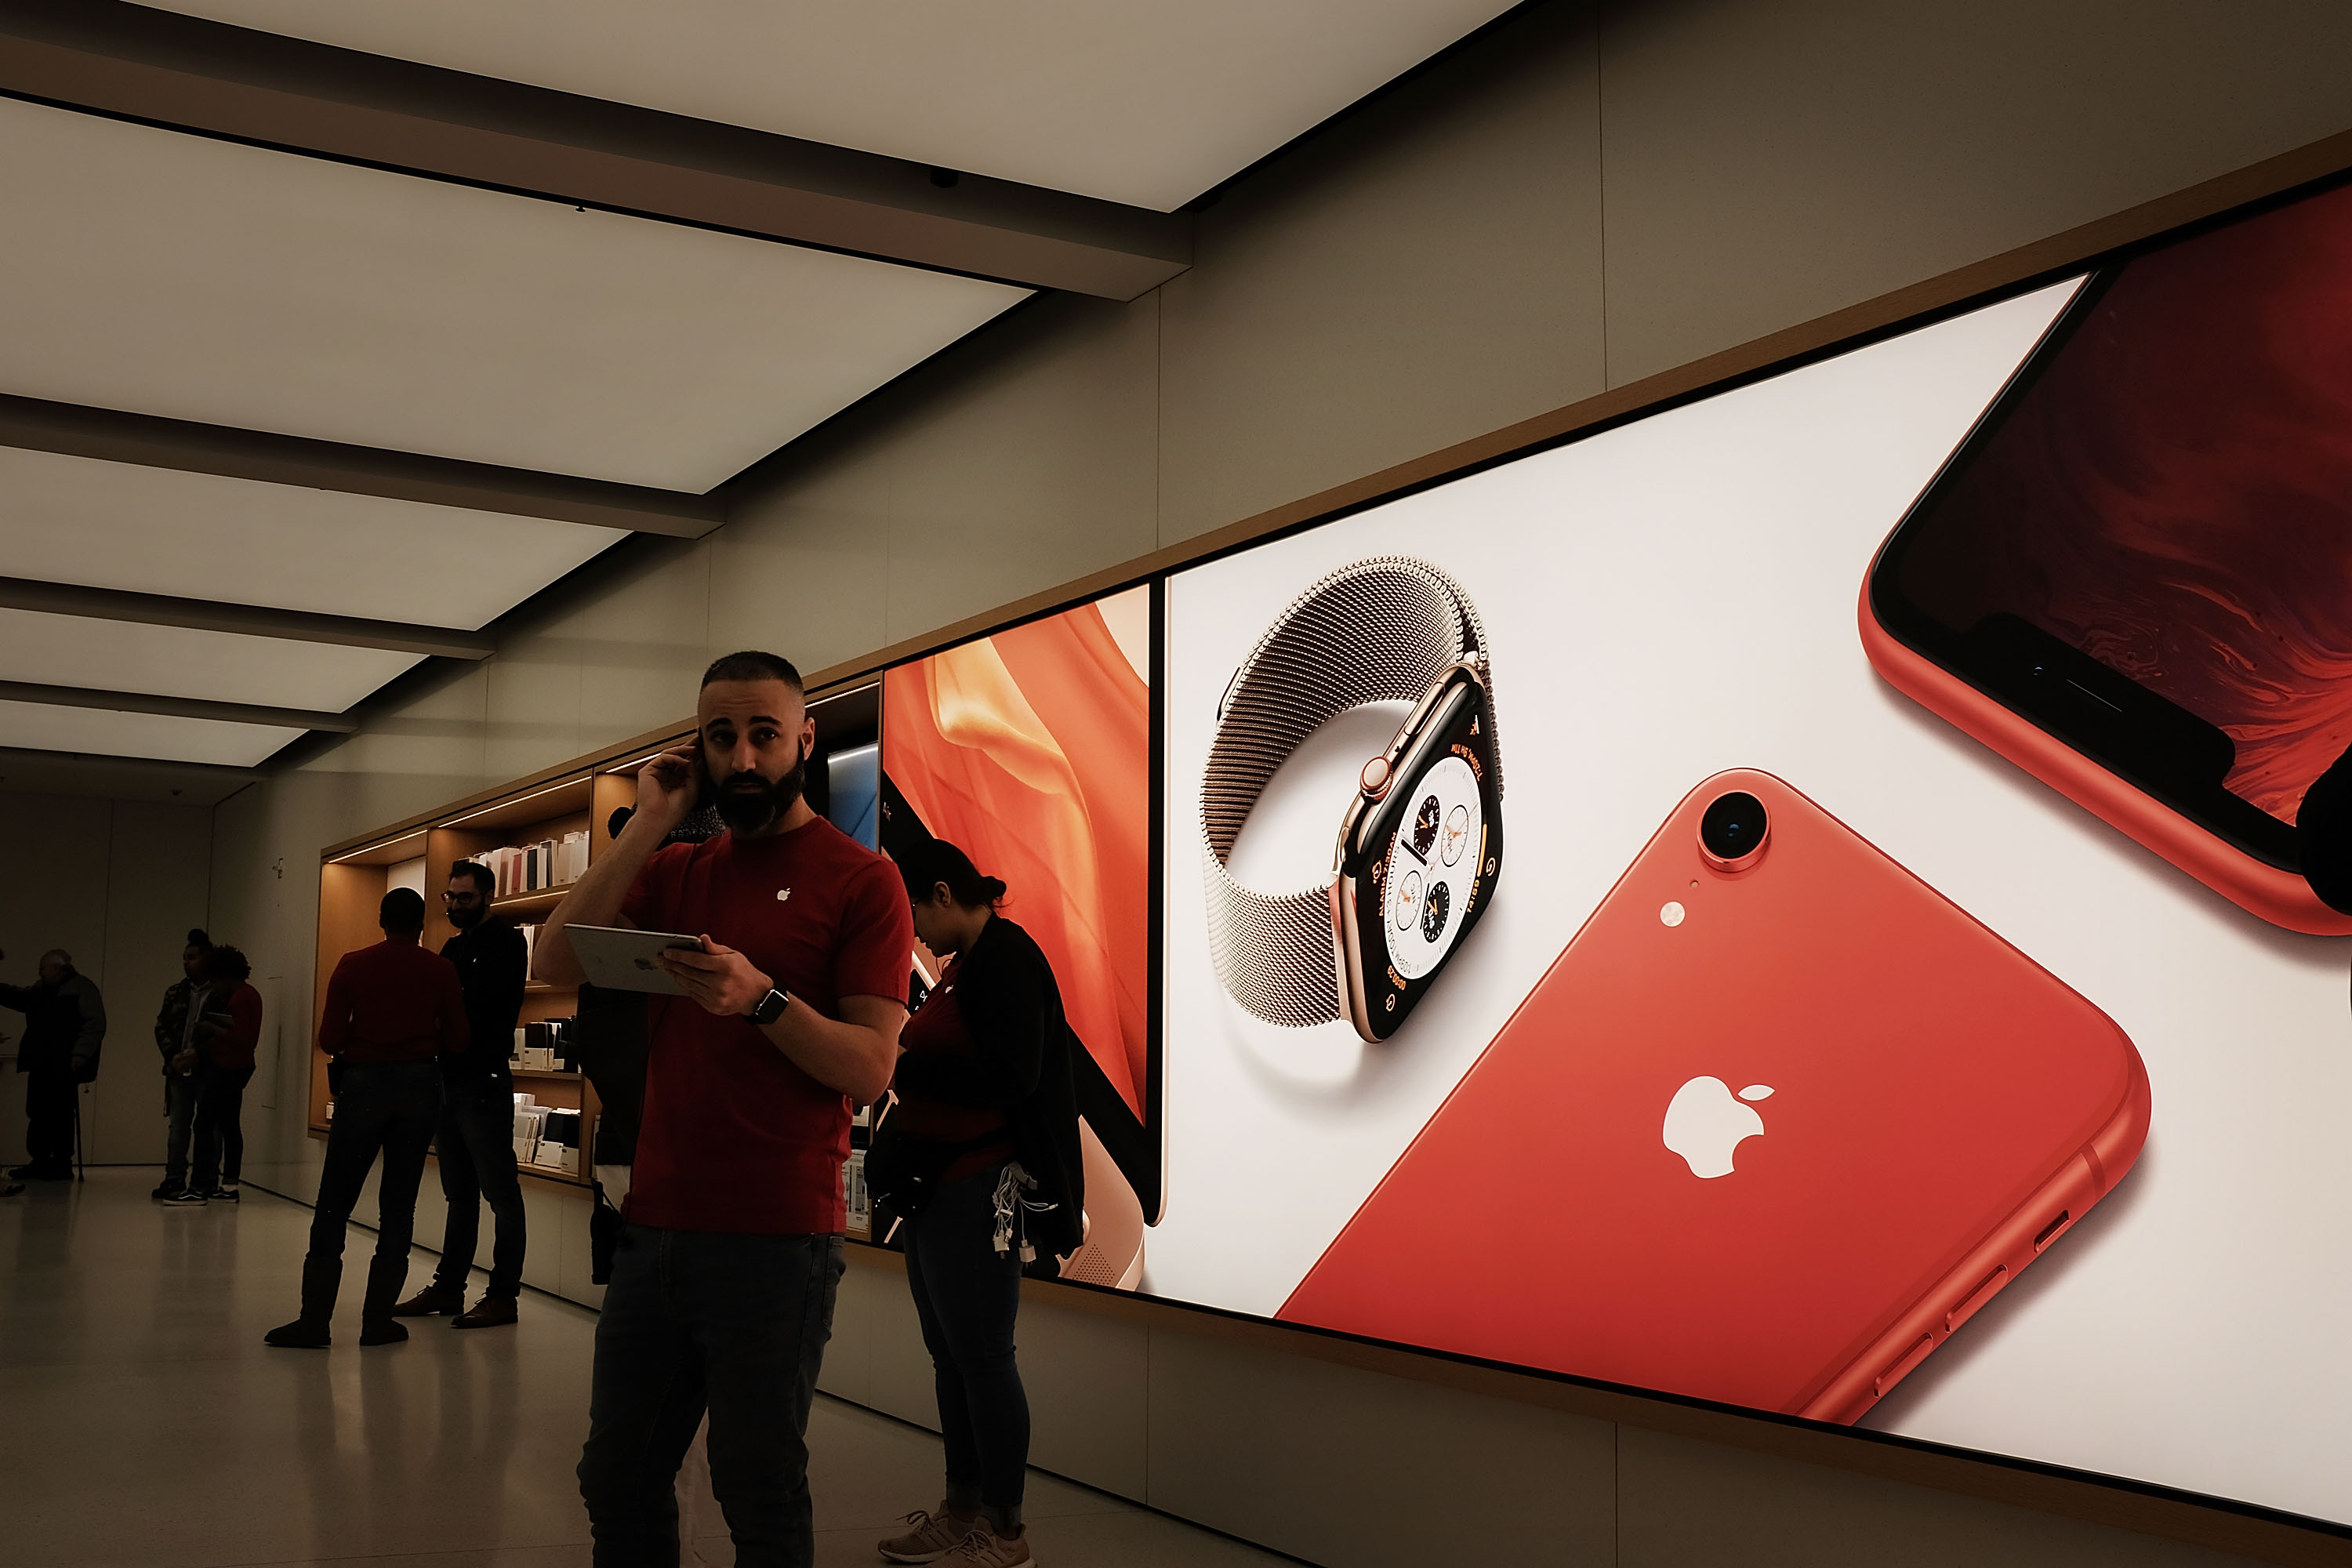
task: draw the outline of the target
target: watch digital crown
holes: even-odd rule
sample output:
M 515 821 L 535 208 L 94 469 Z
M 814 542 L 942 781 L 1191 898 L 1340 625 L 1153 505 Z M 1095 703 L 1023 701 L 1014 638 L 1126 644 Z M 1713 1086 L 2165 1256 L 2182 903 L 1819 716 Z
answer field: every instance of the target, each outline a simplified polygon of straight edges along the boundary
M 1366 1039 L 1387 1038 L 1402 1022 L 1486 905 L 1499 869 L 1501 774 L 1486 640 L 1475 606 L 1444 572 L 1411 557 L 1375 557 L 1336 570 L 1299 595 L 1261 637 L 1226 688 L 1202 788 L 1202 826 L 1213 961 L 1224 989 L 1255 1016 L 1301 1028 L 1346 1017 Z M 1243 888 L 1226 859 L 1267 782 L 1308 735 L 1339 714 L 1381 700 L 1416 704 L 1386 751 L 1367 763 L 1341 826 L 1334 877 L 1325 884 L 1283 895 Z

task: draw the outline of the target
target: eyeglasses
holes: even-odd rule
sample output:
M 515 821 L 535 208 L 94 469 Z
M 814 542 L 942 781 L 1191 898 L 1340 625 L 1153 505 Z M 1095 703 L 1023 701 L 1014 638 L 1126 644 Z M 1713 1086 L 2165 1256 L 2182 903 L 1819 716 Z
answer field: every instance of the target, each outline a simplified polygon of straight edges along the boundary
M 474 902 L 481 900 L 482 895 L 477 891 L 468 891 L 460 893 L 445 891 L 442 895 L 443 902 L 452 904 Z

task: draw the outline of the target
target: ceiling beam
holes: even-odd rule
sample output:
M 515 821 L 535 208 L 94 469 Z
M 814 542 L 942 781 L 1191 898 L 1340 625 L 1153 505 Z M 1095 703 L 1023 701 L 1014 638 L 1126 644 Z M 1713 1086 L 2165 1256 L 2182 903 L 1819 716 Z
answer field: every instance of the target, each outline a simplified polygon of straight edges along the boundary
M 357 732 L 360 721 L 344 714 L 193 699 L 0 680 L 0 700 L 114 711 L 163 715 L 216 721 L 340 733 Z
M 116 462 L 424 503 L 488 513 L 537 518 L 688 538 L 700 538 L 724 521 L 725 502 L 710 497 L 9 395 L 0 394 L 0 447 L 45 451 Z
M 486 634 L 422 626 L 0 576 L 0 608 L 276 638 L 316 644 L 376 648 L 434 657 L 479 661 L 495 652 L 496 641 Z
M 0 0 L 0 92 L 235 140 L 1034 287 L 1131 300 L 1190 266 L 1189 218 L 964 173 L 935 183 L 933 169 L 911 162 L 281 37 L 113 0 Z

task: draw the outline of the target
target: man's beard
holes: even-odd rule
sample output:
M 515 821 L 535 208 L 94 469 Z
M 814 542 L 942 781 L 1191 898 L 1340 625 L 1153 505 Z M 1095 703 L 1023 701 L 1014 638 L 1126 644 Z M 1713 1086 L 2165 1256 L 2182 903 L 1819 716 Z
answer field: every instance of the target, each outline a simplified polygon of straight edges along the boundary
M 756 834 L 768 828 L 792 810 L 804 792 L 808 754 L 804 749 L 793 768 L 782 778 L 772 782 L 753 772 L 739 773 L 718 784 L 711 793 L 715 809 L 730 829 L 737 834 Z
M 458 931 L 471 930 L 481 922 L 488 911 L 484 904 L 478 903 L 470 908 L 453 905 L 448 907 L 446 914 L 451 925 Z

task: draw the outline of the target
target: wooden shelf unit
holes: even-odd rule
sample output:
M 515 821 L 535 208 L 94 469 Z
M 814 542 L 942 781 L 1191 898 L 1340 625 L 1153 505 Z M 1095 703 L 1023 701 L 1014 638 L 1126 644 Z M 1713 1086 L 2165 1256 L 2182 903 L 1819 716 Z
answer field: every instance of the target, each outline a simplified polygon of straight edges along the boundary
M 608 826 L 614 810 L 635 804 L 634 764 L 647 753 L 641 746 L 624 757 L 530 782 L 501 798 L 454 806 L 422 825 L 408 824 L 373 842 L 322 857 L 309 1120 L 311 1135 L 323 1138 L 330 1129 L 327 1058 L 315 1045 L 328 980 L 342 955 L 382 939 L 376 918 L 391 867 L 421 858 L 425 861 L 425 946 L 436 950 L 456 934 L 441 898 L 454 866 L 493 850 L 587 830 L 592 865 L 614 841 Z M 580 1072 L 517 1068 L 510 1070 L 520 1091 L 532 1094 L 536 1103 L 582 1110 L 583 1169 L 575 1174 L 524 1163 L 520 1170 L 534 1179 L 583 1191 L 593 1184 L 588 1167 L 599 1109 L 593 1088 Z M 576 988 L 527 982 L 520 1023 L 570 1018 L 578 1011 Z M 492 916 L 528 925 L 543 920 L 571 889 L 566 886 L 492 900 Z M 490 1045 L 503 1055 L 511 1050 L 510 1040 Z

